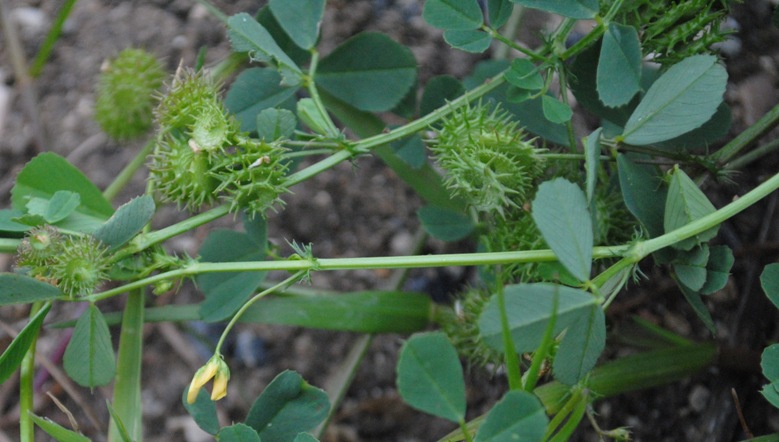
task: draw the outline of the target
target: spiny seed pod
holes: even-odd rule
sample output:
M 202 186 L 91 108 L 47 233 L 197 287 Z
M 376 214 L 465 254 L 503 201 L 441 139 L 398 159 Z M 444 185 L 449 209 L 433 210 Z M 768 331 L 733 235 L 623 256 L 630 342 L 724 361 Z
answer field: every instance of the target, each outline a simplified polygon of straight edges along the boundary
M 470 289 L 460 295 L 455 302 L 455 310 L 450 314 L 442 315 L 439 319 L 442 329 L 447 335 L 459 354 L 471 364 L 475 366 L 483 367 L 489 364 L 499 364 L 503 362 L 503 357 L 501 353 L 484 343 L 479 332 L 478 323 L 479 318 L 490 298 L 490 294 L 478 289 Z
M 169 134 L 161 135 L 154 152 L 149 166 L 150 172 L 149 179 L 165 201 L 177 203 L 181 207 L 194 211 L 205 205 L 213 203 L 216 199 L 216 189 L 219 181 L 212 175 L 212 156 L 208 151 L 202 150 L 192 143 L 184 140 L 180 135 Z
M 60 253 L 52 261 L 49 273 L 50 278 L 56 281 L 59 288 L 70 297 L 85 296 L 91 294 L 98 284 L 106 278 L 108 268 L 106 256 L 106 247 L 98 240 L 91 236 L 75 236 L 66 238 L 62 245 Z
M 495 252 L 502 251 L 535 250 L 546 248 L 546 245 L 530 213 L 522 209 L 514 209 L 507 212 L 505 218 L 499 221 L 490 229 L 488 234 L 482 236 L 481 240 L 486 250 Z M 502 280 L 506 282 L 528 282 L 537 278 L 538 274 L 538 263 L 514 263 L 501 266 Z
M 31 267 L 29 268 L 45 267 L 49 265 L 53 257 L 60 253 L 62 237 L 55 227 L 49 225 L 45 225 L 40 227 L 36 227 L 27 232 L 26 237 L 21 241 L 17 251 L 18 252 L 17 265 L 21 267 Z
M 114 60 L 105 62 L 99 79 L 95 109 L 95 118 L 103 130 L 114 139 L 123 140 L 142 135 L 151 127 L 154 106 L 156 102 L 155 95 L 161 87 L 166 74 L 160 62 L 151 54 L 141 49 L 130 49 L 122 50 Z
M 640 36 L 641 45 L 645 55 L 651 55 L 654 60 L 665 65 L 673 64 L 689 56 L 711 53 L 711 46 L 726 39 L 728 32 L 721 25 L 727 17 L 730 0 L 725 0 L 635 0 L 626 3 L 622 9 L 620 21 L 638 27 Z
M 186 133 L 191 138 L 194 130 L 210 132 L 217 129 L 227 131 L 235 128 L 235 122 L 226 115 L 220 96 L 221 85 L 202 71 L 195 72 L 188 69 L 180 68 L 177 72 L 165 95 L 161 99 L 155 112 L 156 120 L 161 132 L 177 130 Z M 223 113 L 222 117 L 217 117 L 215 112 Z M 226 127 L 217 127 L 223 123 Z
M 594 219 L 594 241 L 596 245 L 609 245 L 625 243 L 633 240 L 638 228 L 635 218 L 630 214 L 618 189 L 605 185 L 595 187 L 597 188 L 594 197 L 594 206 L 595 210 Z
M 280 195 L 289 191 L 284 183 L 287 168 L 287 163 L 282 156 L 284 149 L 276 145 L 252 140 L 243 144 L 236 153 L 228 157 L 223 158 L 220 166 L 215 168 L 218 172 L 218 178 L 221 182 L 217 189 L 221 194 L 222 199 L 229 204 L 231 212 L 245 211 L 252 217 L 259 215 L 264 217 L 265 212 L 276 204 L 283 204 Z
M 442 121 L 442 125 L 437 131 L 437 142 L 430 146 L 437 162 L 446 172 L 445 183 L 454 195 L 463 197 L 470 205 L 479 211 L 503 215 L 506 209 L 521 207 L 532 189 L 536 178 L 543 172 L 543 159 L 539 156 L 540 150 L 535 148 L 531 141 L 525 140 L 525 135 L 508 113 L 497 107 L 492 109 L 480 103 L 475 107 L 468 106 L 458 109 Z

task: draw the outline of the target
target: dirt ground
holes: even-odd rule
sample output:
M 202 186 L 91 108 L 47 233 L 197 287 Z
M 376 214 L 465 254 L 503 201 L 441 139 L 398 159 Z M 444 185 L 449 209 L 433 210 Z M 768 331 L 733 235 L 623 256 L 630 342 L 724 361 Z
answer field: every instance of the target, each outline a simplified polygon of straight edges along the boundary
M 206 63 L 214 63 L 229 53 L 222 25 L 193 0 L 80 0 L 66 23 L 62 37 L 34 86 L 33 107 L 26 107 L 11 62 L 7 40 L 0 38 L 0 207 L 7 207 L 14 177 L 27 161 L 41 151 L 53 151 L 67 157 L 100 187 L 107 186 L 145 142 L 116 143 L 101 133 L 93 118 L 94 88 L 101 64 L 127 46 L 143 47 L 162 58 L 171 73 L 179 64 L 192 65 L 201 47 L 208 47 Z M 419 227 L 415 214 L 421 200 L 376 159 L 365 157 L 352 164 L 343 164 L 293 189 L 284 210 L 270 218 L 270 238 L 282 248 L 287 240 L 314 244 L 315 255 L 323 257 L 373 256 L 410 253 Z M 744 439 L 731 391 L 736 391 L 747 423 L 756 434 L 779 431 L 779 416 L 757 392 L 764 381 L 757 371 L 729 371 L 716 367 L 682 382 L 595 403 L 601 427 L 630 426 L 637 441 L 732 441 Z M 718 240 L 732 247 L 737 257 L 729 287 L 707 300 L 723 344 L 756 355 L 768 343 L 777 341 L 777 313 L 763 298 L 757 278 L 764 265 L 777 259 L 779 245 L 775 195 L 724 225 Z M 265 326 L 239 328 L 230 361 L 233 374 L 227 399 L 218 403 L 223 424 L 243 419 L 254 398 L 275 375 L 286 369 L 295 369 L 314 385 L 325 387 L 359 337 L 354 334 Z M 396 356 L 405 336 L 376 336 L 324 441 L 434 441 L 454 429 L 452 424 L 412 410 L 400 400 L 394 386 Z M 352 34 L 365 30 L 383 31 L 411 48 L 420 64 L 420 83 L 437 74 L 468 75 L 479 57 L 450 49 L 421 18 L 422 0 L 329 0 L 320 51 L 326 53 Z M 181 405 L 181 392 L 208 355 L 193 343 L 190 328 L 157 323 L 146 327 L 143 388 L 146 441 L 195 441 L 212 440 L 196 427 Z M 770 23 L 770 3 L 754 0 L 738 6 L 731 17 L 735 32 L 724 56 L 732 79 L 726 95 L 734 116 L 731 138 L 753 123 L 778 102 L 779 33 Z M 712 339 L 663 270 L 646 263 L 641 269 L 650 277 L 618 299 L 609 312 L 610 331 L 622 330 L 636 314 L 695 341 Z M 49 378 L 40 380 L 37 412 L 65 424 L 66 418 L 43 393 L 50 391 L 75 413 L 85 434 L 102 441 L 107 415 L 104 404 L 108 389 L 79 389 L 80 403 L 64 392 L 58 382 Z M 61 3 L 41 0 L 0 0 L 11 16 L 28 60 L 33 58 Z M 779 170 L 775 154 L 749 166 L 728 185 L 711 185 L 705 190 L 718 208 Z M 394 275 L 387 271 L 365 271 L 314 274 L 313 287 L 340 290 L 388 288 Z M 469 419 L 482 414 L 505 392 L 506 378 L 476 369 L 468 371 Z M 18 414 L 16 381 L 0 384 L 0 441 L 17 439 Z M 466 274 L 462 269 L 412 272 L 410 284 L 429 291 L 452 292 Z M 168 242 L 170 251 L 194 255 L 212 227 L 234 227 L 233 219 L 227 218 Z M 62 331 L 46 331 L 40 341 L 41 354 L 53 359 L 65 341 Z M 189 283 L 177 293 L 149 300 L 151 304 L 183 303 L 201 298 Z M 254 12 L 262 2 L 241 0 L 215 2 L 225 13 Z M 2 308 L 0 320 L 19 329 L 26 319 L 24 308 Z M 169 225 L 184 216 L 168 206 L 155 216 L 155 226 Z M 141 173 L 116 200 L 120 204 L 145 190 Z M 430 240 L 426 253 L 469 249 L 470 244 L 446 245 Z M 77 316 L 79 305 L 66 305 L 51 313 L 56 320 Z M 598 440 L 586 423 L 574 440 Z M 12 269 L 12 257 L 0 255 L 0 270 Z M 543 18 L 535 18 L 538 28 L 524 31 L 530 39 L 545 25 Z M 121 310 L 121 301 L 107 303 L 105 310 Z M 98 428 L 88 418 L 96 417 Z

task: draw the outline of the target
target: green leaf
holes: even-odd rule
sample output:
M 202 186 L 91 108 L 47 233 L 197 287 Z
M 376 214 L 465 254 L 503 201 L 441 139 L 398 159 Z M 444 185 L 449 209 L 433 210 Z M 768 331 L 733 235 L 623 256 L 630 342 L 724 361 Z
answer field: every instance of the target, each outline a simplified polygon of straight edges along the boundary
M 444 105 L 449 101 L 454 100 L 465 92 L 465 88 L 459 80 L 452 76 L 446 75 L 442 75 L 431 78 L 426 85 L 420 101 L 420 115 L 426 115 Z
M 711 294 L 723 288 L 727 283 L 730 274 L 730 270 L 734 263 L 734 258 L 732 250 L 727 246 L 722 245 L 710 247 L 710 255 L 706 267 L 707 272 L 706 281 L 699 293 L 706 295 Z
M 399 103 L 413 85 L 417 77 L 416 61 L 410 50 L 394 41 L 386 35 L 375 33 L 363 33 L 347 40 L 321 61 L 315 77 L 316 84 L 334 96 L 361 110 L 377 112 L 390 110 Z
M 225 272 L 221 273 L 200 274 L 196 278 L 197 285 L 204 294 L 206 299 L 201 303 L 200 313 L 204 321 L 217 321 L 222 320 L 230 316 L 246 302 L 266 276 L 266 272 Z M 209 234 L 200 249 L 201 261 L 206 262 L 230 262 L 259 261 L 265 259 L 267 243 L 260 244 L 256 243 L 253 238 L 244 233 L 228 230 L 215 230 Z
M 211 400 L 208 392 L 204 389 L 200 390 L 193 405 L 188 403 L 187 398 L 189 387 L 188 385 L 183 391 L 182 400 L 182 404 L 198 426 L 204 431 L 210 434 L 214 435 L 218 433 L 220 429 L 215 402 Z
M 260 442 L 261 440 L 257 432 L 251 427 L 242 423 L 238 423 L 227 427 L 222 428 L 216 436 L 216 439 L 220 442 Z
M 615 108 L 608 107 L 602 102 L 598 93 L 597 71 L 600 58 L 601 44 L 594 44 L 577 55 L 570 67 L 570 82 L 571 90 L 580 105 L 589 112 L 602 119 L 615 124 L 621 128 L 625 125 L 633 110 L 639 103 L 639 95 L 635 96 L 628 104 Z M 650 77 L 646 72 L 646 67 L 642 73 L 642 84 Z
M 511 103 L 521 103 L 529 99 L 533 96 L 533 92 L 529 90 L 517 88 L 511 84 L 506 90 L 506 100 Z
M 707 244 L 702 244 L 688 251 L 677 253 L 673 266 L 675 272 L 680 282 L 692 291 L 699 292 L 705 284 L 707 277 L 706 265 L 709 259 L 709 248 Z
M 503 75 L 509 83 L 520 89 L 533 90 L 538 90 L 542 89 L 544 85 L 544 81 L 537 68 L 532 62 L 526 59 L 518 58 L 512 61 L 511 68 Z
M 553 97 L 548 95 L 543 95 L 541 98 L 544 117 L 552 123 L 561 124 L 570 120 L 573 114 L 572 109 L 566 104 L 559 101 Z
M 460 422 L 464 420 L 466 405 L 465 388 L 462 369 L 456 350 L 442 331 L 413 335 L 402 347 L 397 367 L 397 383 L 398 391 L 404 401 L 415 409 L 455 422 Z
M 504 25 L 508 20 L 513 10 L 513 4 L 508 0 L 487 0 L 487 14 L 489 27 L 496 29 Z
M 281 49 L 267 30 L 251 16 L 245 13 L 239 13 L 229 18 L 227 23 L 228 27 L 228 35 L 234 52 L 248 52 L 250 58 L 254 61 L 258 60 L 268 63 L 274 63 L 278 68 L 283 79 L 281 84 L 289 86 L 296 86 L 301 82 L 303 74 L 294 61 Z
M 553 370 L 555 378 L 566 385 L 574 385 L 586 376 L 594 367 L 605 347 L 606 337 L 606 325 L 603 310 L 599 305 L 592 305 L 588 313 L 583 315 L 567 329 L 554 359 Z
M 483 13 L 476 0 L 427 0 L 425 3 L 422 16 L 426 22 L 435 27 L 446 30 L 470 30 L 479 28 L 482 24 L 484 19 Z
M 598 0 L 512 0 L 513 2 L 524 6 L 558 14 L 567 17 L 577 19 L 585 19 L 594 18 L 599 11 L 599 7 Z
M 111 205 L 103 196 L 101 191 L 85 176 L 62 157 L 56 154 L 48 152 L 39 155 L 32 159 L 22 170 L 18 175 L 15 185 L 11 192 L 11 197 L 13 208 L 22 212 L 26 212 L 26 204 L 31 198 L 51 199 L 57 191 L 69 191 L 78 194 L 80 198 L 80 205 L 67 219 L 58 224 L 59 227 L 86 233 L 90 233 L 115 212 Z
M 454 48 L 471 53 L 482 53 L 488 49 L 492 41 L 490 34 L 480 30 L 446 30 L 443 35 L 445 41 Z
M 766 266 L 765 267 L 760 277 L 761 286 L 768 299 L 779 309 L 779 263 L 773 263 Z M 0 281 L 0 287 L 2 287 L 1 279 Z
M 241 318 L 241 322 L 245 322 L 290 325 L 321 329 L 350 331 L 364 333 L 409 333 L 418 331 L 430 325 L 432 310 L 432 306 L 429 296 L 420 293 L 388 291 L 371 291 L 346 293 L 334 295 L 282 296 L 265 299 L 249 308 Z
M 30 225 L 22 224 L 13 220 L 23 216 L 23 212 L 13 209 L 0 210 L 0 232 L 18 235 L 30 229 Z
M 417 170 L 423 167 L 426 163 L 427 157 L 425 145 L 418 133 L 391 143 L 392 150 L 403 162 L 412 168 Z
M 101 312 L 94 304 L 90 304 L 87 312 L 78 319 L 71 339 L 63 356 L 63 364 L 66 371 L 71 378 L 80 385 L 91 388 L 106 385 L 113 380 L 116 369 L 115 359 L 109 329 Z
M 24 275 L 9 273 L 0 273 L 0 306 L 5 305 L 28 303 L 39 301 L 54 300 L 64 295 L 57 287 L 52 285 Z
M 311 52 L 300 48 L 286 33 L 276 19 L 267 4 L 265 7 L 261 8 L 257 15 L 257 20 L 271 35 L 282 51 L 286 54 L 299 66 L 308 64 L 311 58 Z
M 549 420 L 542 404 L 536 396 L 528 392 L 515 390 L 509 392 L 492 408 L 484 421 L 479 428 L 474 442 L 537 442 L 543 439 Z
M 691 306 L 696 314 L 713 335 L 716 335 L 716 327 L 711 316 L 699 294 L 680 284 L 679 287 L 684 297 Z
M 257 116 L 256 121 L 256 129 L 259 139 L 267 141 L 273 141 L 285 138 L 290 138 L 294 133 L 297 124 L 297 120 L 294 113 L 286 109 L 266 108 L 261 111 Z
M 685 59 L 672 67 L 653 83 L 625 125 L 623 136 L 625 143 L 635 145 L 645 145 L 668 140 L 698 128 L 709 120 L 714 114 L 722 101 L 727 81 L 727 72 L 714 55 L 697 55 Z
M 761 356 L 761 366 L 763 374 L 769 381 L 774 382 L 779 381 L 779 344 L 774 344 L 765 348 Z
M 553 312 L 554 297 L 557 296 L 557 312 L 554 330 L 555 335 L 570 326 L 582 316 L 589 314 L 591 306 L 597 304 L 595 298 L 586 292 L 569 287 L 545 283 L 523 284 L 505 286 L 504 290 L 505 306 L 515 350 L 519 353 L 523 353 L 535 350 L 540 343 Z M 497 297 L 493 296 L 485 307 L 479 319 L 478 324 L 484 342 L 495 349 L 502 350 L 503 346 L 501 324 L 501 312 L 497 301 Z
M 36 313 L 3 352 L 0 356 L 0 384 L 6 381 L 16 370 L 20 365 L 26 353 L 36 338 L 44 320 L 51 307 L 51 304 L 47 304 Z
M 668 233 L 716 211 L 713 205 L 693 181 L 677 166 L 672 173 L 665 207 L 664 220 L 664 231 Z M 677 243 L 672 247 L 682 250 L 689 250 L 700 243 L 710 240 L 718 233 L 719 225 Z
M 288 370 L 279 374 L 266 388 L 250 409 L 245 423 L 258 432 L 263 442 L 287 442 L 295 437 L 299 433 L 313 428 L 325 419 L 330 408 L 329 400 L 325 392 L 308 384 L 299 374 L 293 371 Z
M 657 148 L 669 150 L 673 152 L 702 151 L 708 153 L 708 148 L 724 137 L 728 134 L 732 124 L 732 113 L 727 103 L 722 102 L 715 113 L 708 121 L 698 128 L 672 139 L 654 144 Z
M 779 381 L 770 384 L 764 385 L 763 389 L 760 391 L 764 398 L 775 407 L 779 409 Z M 768 439 L 770 442 L 776 439 Z
M 50 199 L 45 199 L 36 197 L 30 198 L 26 205 L 28 214 L 41 216 L 46 223 L 54 224 L 64 219 L 76 210 L 80 203 L 80 196 L 75 192 L 61 190 L 54 193 Z
M 600 99 L 606 106 L 615 107 L 627 104 L 635 94 L 639 91 L 641 75 L 642 54 L 637 31 L 634 27 L 611 22 L 602 40 L 602 46 L 597 71 L 597 89 Z
M 269 68 L 249 68 L 240 73 L 228 91 L 225 100 L 225 105 L 229 111 L 235 115 L 241 124 L 241 130 L 251 132 L 257 130 L 257 122 L 258 116 L 262 110 L 276 107 L 294 95 L 298 88 L 281 86 L 281 77 L 276 70 Z
M 127 203 L 119 207 L 115 213 L 99 228 L 94 232 L 93 236 L 112 248 L 117 248 L 127 243 L 141 231 L 145 225 L 151 221 L 156 209 L 153 198 L 147 194 L 133 199 Z
M 83 435 L 74 431 L 67 429 L 47 418 L 41 417 L 30 412 L 30 417 L 36 425 L 49 435 L 59 442 L 90 442 L 90 439 Z
M 589 135 L 584 143 L 585 159 L 586 181 L 586 198 L 589 206 L 593 203 L 595 189 L 598 179 L 598 172 L 600 168 L 600 156 L 601 150 L 600 137 L 602 132 L 602 128 L 598 128 Z
M 558 259 L 572 275 L 582 281 L 589 280 L 592 263 L 592 251 L 593 243 L 592 220 L 588 211 L 586 197 L 577 185 L 562 178 L 558 178 L 541 184 L 532 203 L 532 216 L 545 241 L 555 253 Z
M 667 191 L 663 179 L 662 174 L 656 166 L 645 164 L 640 164 L 633 161 L 633 157 L 618 153 L 617 163 L 620 186 L 625 204 L 628 209 L 644 227 L 652 238 L 664 234 L 664 219 L 665 203 L 667 199 Z
M 318 441 L 315 437 L 308 433 L 299 433 L 292 442 L 318 442 Z
M 469 217 L 461 212 L 446 208 L 442 208 L 434 206 L 424 206 L 418 210 L 417 215 L 423 227 L 428 233 L 434 237 L 444 241 L 457 241 L 466 237 L 476 228 Z
M 269 0 L 269 8 L 280 25 L 291 39 L 300 47 L 307 50 L 312 48 L 316 44 L 319 33 L 320 24 L 324 14 L 325 4 L 325 0 Z

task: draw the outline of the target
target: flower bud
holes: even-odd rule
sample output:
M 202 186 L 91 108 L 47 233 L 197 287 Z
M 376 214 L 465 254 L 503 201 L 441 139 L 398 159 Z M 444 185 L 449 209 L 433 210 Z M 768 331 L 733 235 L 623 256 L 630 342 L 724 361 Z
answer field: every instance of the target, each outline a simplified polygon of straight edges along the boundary
M 191 382 L 187 395 L 187 403 L 194 404 L 200 391 L 213 377 L 214 381 L 211 397 L 212 400 L 216 401 L 226 396 L 227 383 L 230 378 L 230 369 L 219 354 L 214 354 L 209 361 L 196 372 Z

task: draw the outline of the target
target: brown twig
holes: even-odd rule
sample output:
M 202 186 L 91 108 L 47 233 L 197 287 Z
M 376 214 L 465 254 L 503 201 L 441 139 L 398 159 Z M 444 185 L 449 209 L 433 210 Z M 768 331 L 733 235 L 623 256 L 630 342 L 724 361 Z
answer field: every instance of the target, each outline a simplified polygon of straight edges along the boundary
M 735 388 L 731 388 L 731 394 L 735 404 L 737 415 L 739 419 L 742 429 L 749 439 L 755 438 L 748 426 L 743 413 L 738 396 L 735 390 Z

